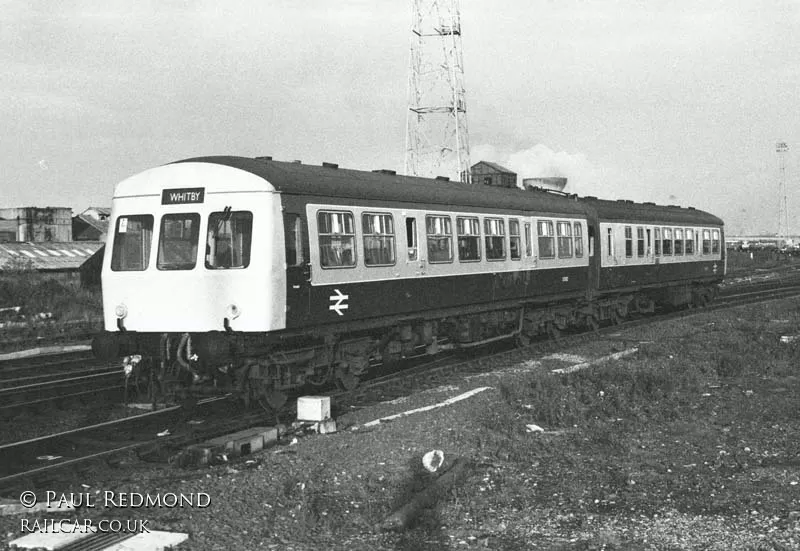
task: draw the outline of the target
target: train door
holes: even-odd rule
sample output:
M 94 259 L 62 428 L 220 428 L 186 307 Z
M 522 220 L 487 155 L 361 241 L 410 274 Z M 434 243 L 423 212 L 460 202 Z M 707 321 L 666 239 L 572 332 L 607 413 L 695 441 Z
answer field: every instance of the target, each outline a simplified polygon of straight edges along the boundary
M 407 254 L 406 259 L 409 266 L 413 268 L 415 275 L 425 275 L 426 271 L 426 259 L 424 255 L 425 250 L 419 246 L 419 226 L 417 217 L 406 215 L 405 218 L 406 248 Z
M 287 327 L 301 325 L 310 312 L 310 276 L 308 226 L 302 214 L 285 212 L 284 219 L 285 248 L 287 272 Z
M 602 251 L 601 242 L 602 237 L 598 227 L 597 218 L 594 216 L 588 216 L 587 223 L 589 274 L 587 288 L 587 297 L 591 299 L 596 293 L 599 287 L 600 277 L 600 264 Z

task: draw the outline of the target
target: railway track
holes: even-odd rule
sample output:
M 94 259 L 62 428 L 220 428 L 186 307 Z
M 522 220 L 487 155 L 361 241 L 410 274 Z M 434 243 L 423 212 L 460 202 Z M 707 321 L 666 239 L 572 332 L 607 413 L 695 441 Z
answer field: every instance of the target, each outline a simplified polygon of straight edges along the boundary
M 36 482 L 47 481 L 53 472 L 72 467 L 78 467 L 92 461 L 103 460 L 122 453 L 136 451 L 141 456 L 151 454 L 159 455 L 163 449 L 169 450 L 234 429 L 246 422 L 255 422 L 258 416 L 252 412 L 241 414 L 240 407 L 225 396 L 208 398 L 198 401 L 191 410 L 181 406 L 174 406 L 34 438 L 0 445 L 0 493 L 9 494 L 16 483 L 33 488 L 37 486 Z
M 76 365 L 59 366 L 55 365 L 18 367 L 0 374 L 0 418 L 15 414 L 23 408 L 36 408 L 57 402 L 68 403 L 89 396 L 96 397 L 102 395 L 110 397 L 110 393 L 117 394 L 124 389 L 124 381 L 121 368 L 117 365 L 91 363 L 87 364 L 85 360 L 71 362 Z
M 180 446 L 265 421 L 263 411 L 231 414 L 236 407 L 224 396 L 199 401 L 197 409 L 190 412 L 179 405 L 126 418 L 32 439 L 0 445 L 0 493 L 22 480 L 31 488 L 31 481 L 59 470 L 80 465 L 149 446 Z M 597 331 L 562 335 L 557 339 L 536 341 L 524 347 L 514 347 L 509 343 L 498 343 L 469 351 L 473 357 L 465 359 L 453 354 L 436 357 L 405 369 L 363 381 L 359 387 L 351 391 L 334 391 L 319 393 L 332 396 L 336 410 L 359 408 L 426 389 L 460 382 L 467 376 L 492 372 L 500 365 L 520 362 L 542 354 L 566 350 L 578 344 L 609 336 L 622 330 L 662 321 L 700 314 L 716 310 L 772 300 L 800 298 L 800 284 L 793 284 L 782 288 L 759 286 L 725 293 L 716 303 L 706 308 L 664 312 L 658 315 L 627 320 L 619 324 L 601 327 Z M 288 406 L 272 415 L 285 421 L 293 415 L 292 406 Z M 219 411 L 205 408 L 209 403 L 227 409 L 225 422 L 219 421 Z M 190 415 L 206 417 L 198 426 L 186 423 Z M 155 435 L 163 432 L 166 426 L 170 433 L 160 437 Z

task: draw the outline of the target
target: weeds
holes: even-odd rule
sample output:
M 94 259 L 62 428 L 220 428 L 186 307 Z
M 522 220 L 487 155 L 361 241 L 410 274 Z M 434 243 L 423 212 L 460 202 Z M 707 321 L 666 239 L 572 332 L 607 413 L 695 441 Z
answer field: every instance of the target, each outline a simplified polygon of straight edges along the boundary
M 21 306 L 26 314 L 51 313 L 53 318 L 60 321 L 89 321 L 99 319 L 102 315 L 102 300 L 100 288 L 75 288 L 32 271 L 20 270 L 12 272 L 5 271 L 0 280 L 0 306 Z

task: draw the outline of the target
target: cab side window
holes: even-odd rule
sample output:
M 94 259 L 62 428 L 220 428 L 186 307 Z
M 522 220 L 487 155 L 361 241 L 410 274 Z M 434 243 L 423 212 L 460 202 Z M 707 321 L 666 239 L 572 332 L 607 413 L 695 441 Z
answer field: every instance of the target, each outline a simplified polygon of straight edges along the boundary
M 130 215 L 128 216 L 121 216 L 117 219 L 112 252 L 111 269 L 115 271 L 142 271 L 148 268 L 153 233 L 154 219 L 152 215 Z
M 234 211 L 227 210 L 220 212 L 212 212 L 209 218 L 206 248 L 205 265 L 208 269 L 244 268 L 249 267 L 252 235 L 253 216 L 251 212 L 245 211 Z

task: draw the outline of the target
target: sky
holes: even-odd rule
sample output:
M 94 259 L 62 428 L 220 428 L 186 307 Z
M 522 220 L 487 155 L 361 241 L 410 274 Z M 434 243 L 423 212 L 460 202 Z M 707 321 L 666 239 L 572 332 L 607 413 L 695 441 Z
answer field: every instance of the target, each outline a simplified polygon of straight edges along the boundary
M 269 156 L 312 164 L 335 161 L 341 168 L 403 170 L 404 164 L 412 0 L 241 0 L 233 2 L 194 0 L 0 0 L 0 206 L 67 206 L 77 213 L 90 206 L 110 206 L 115 183 L 146 169 L 180 159 L 205 155 Z M 568 176 L 567 192 L 696 207 L 724 218 L 729 234 L 777 231 L 780 174 L 776 142 L 787 142 L 790 151 L 784 156 L 791 231 L 800 234 L 800 109 L 800 3 L 795 0 L 654 0 L 649 2 L 602 0 L 461 0 L 461 25 L 471 162 L 494 161 L 518 173 L 520 177 Z

